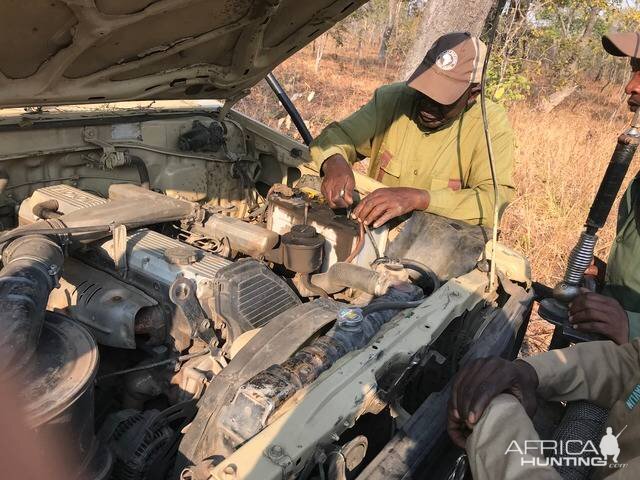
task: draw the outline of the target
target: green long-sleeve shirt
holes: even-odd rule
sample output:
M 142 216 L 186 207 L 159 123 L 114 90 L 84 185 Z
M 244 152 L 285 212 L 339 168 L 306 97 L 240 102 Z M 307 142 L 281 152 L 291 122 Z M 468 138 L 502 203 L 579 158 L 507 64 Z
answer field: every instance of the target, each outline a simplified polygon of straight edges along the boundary
M 335 154 L 340 154 L 352 164 L 366 157 L 370 158 L 368 175 L 391 187 L 399 186 L 420 188 L 429 191 L 431 201 L 426 211 L 442 216 L 491 227 L 493 220 L 494 193 L 480 107 L 478 103 L 468 108 L 462 116 L 451 124 L 436 131 L 421 130 L 416 120 L 418 93 L 403 82 L 380 87 L 367 104 L 343 121 L 330 124 L 311 145 L 311 157 L 319 168 L 326 159 Z M 498 183 L 500 212 L 502 212 L 514 196 L 512 177 L 514 150 L 514 137 L 504 109 L 489 100 L 487 106 Z
M 617 235 L 612 246 L 607 265 L 605 285 L 602 293 L 617 300 L 626 311 L 629 322 L 630 339 L 640 338 L 640 271 L 638 267 L 640 260 L 640 235 L 636 221 L 635 209 L 640 193 L 640 174 L 638 174 L 621 200 L 618 212 L 617 229 Z

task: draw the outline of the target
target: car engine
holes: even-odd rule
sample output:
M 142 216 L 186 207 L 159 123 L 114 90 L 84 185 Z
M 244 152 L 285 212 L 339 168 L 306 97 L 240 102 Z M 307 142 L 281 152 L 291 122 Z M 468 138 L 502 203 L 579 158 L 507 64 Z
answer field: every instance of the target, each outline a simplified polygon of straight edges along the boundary
M 248 341 L 278 316 L 295 311 L 304 316 L 315 308 L 327 325 L 340 314 L 344 322 L 291 358 L 288 366 L 273 368 L 246 385 L 223 417 L 219 432 L 224 432 L 224 449 L 232 449 L 264 428 L 270 415 L 296 390 L 313 379 L 347 351 L 363 346 L 386 319 L 367 317 L 365 332 L 358 328 L 364 314 L 356 307 L 368 305 L 375 296 L 417 301 L 423 294 L 420 288 L 390 295 L 400 285 L 409 285 L 410 273 L 401 263 L 380 257 L 388 239 L 387 229 L 367 233 L 348 217 L 336 215 L 317 198 L 317 193 L 309 187 L 293 189 L 280 184 L 272 187 L 260 217 L 249 222 L 191 202 L 171 198 L 143 187 L 117 183 L 110 186 L 107 198 L 62 183 L 37 189 L 19 205 L 19 226 L 3 236 L 5 269 L 0 275 L 6 299 L 12 298 L 6 290 L 20 291 L 18 300 L 4 300 L 5 308 L 14 310 L 46 300 L 46 314 L 42 324 L 48 338 L 59 335 L 54 344 L 32 341 L 33 317 L 14 322 L 13 331 L 25 330 L 12 358 L 5 359 L 6 368 L 28 371 L 25 364 L 17 365 L 14 358 L 36 358 L 39 370 L 28 374 L 38 378 L 39 394 L 54 404 L 34 427 L 58 431 L 61 417 L 72 417 L 83 425 L 85 437 L 78 449 L 84 473 L 96 478 L 144 478 L 157 478 L 152 472 L 166 472 L 173 461 L 181 431 L 194 418 L 195 405 L 213 378 L 220 374 Z M 24 285 L 4 271 L 24 262 L 33 270 L 48 277 L 51 289 L 24 292 Z M 418 274 L 433 291 L 439 280 L 426 266 Z M 82 375 L 49 377 L 46 371 L 64 366 Z M 93 352 L 91 363 L 81 355 L 68 357 L 76 348 Z M 73 338 L 81 337 L 85 345 L 78 346 Z M 101 427 L 93 433 L 93 422 Z M 70 398 L 60 392 L 74 392 Z
M 393 224 L 372 230 L 350 218 L 349 212 L 329 209 L 320 193 L 320 179 L 303 168 L 295 142 L 288 144 L 242 119 L 247 124 L 189 116 L 151 118 L 141 122 L 86 125 L 64 124 L 32 137 L 19 130 L 8 132 L 0 179 L 0 207 L 2 268 L 0 272 L 0 329 L 0 372 L 21 383 L 30 425 L 40 438 L 68 445 L 77 478 L 105 479 L 210 478 L 202 465 L 220 465 L 297 406 L 301 396 L 349 358 L 366 351 L 389 323 L 402 311 L 416 308 L 448 282 L 476 270 L 487 240 L 482 229 L 418 212 Z M 418 360 L 381 351 L 380 388 Z M 469 342 L 455 331 L 440 348 L 447 360 L 435 370 L 454 368 L 447 361 L 461 357 L 455 345 Z M 340 442 L 361 452 L 363 428 L 347 418 L 340 421 L 341 428 L 361 433 Z M 390 407 L 368 405 L 368 410 L 391 422 Z M 316 461 L 307 449 L 304 464 L 285 465 L 300 472 Z M 412 386 L 404 401 L 418 406 L 420 388 Z M 445 311 L 456 292 L 444 294 L 439 311 Z M 40 142 L 34 154 L 24 139 Z M 269 460 L 279 466 L 284 460 L 275 453 Z M 462 315 L 456 308 L 443 325 Z M 388 434 L 368 432 L 371 441 Z M 446 337 L 439 328 L 436 338 Z

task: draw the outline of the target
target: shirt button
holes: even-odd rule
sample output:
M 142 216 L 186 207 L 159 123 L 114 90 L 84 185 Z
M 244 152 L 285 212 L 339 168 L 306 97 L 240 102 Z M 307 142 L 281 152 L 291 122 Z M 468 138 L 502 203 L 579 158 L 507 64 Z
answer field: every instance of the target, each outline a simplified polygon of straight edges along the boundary
M 418 175 L 418 170 L 417 169 L 413 171 L 414 176 L 415 175 Z

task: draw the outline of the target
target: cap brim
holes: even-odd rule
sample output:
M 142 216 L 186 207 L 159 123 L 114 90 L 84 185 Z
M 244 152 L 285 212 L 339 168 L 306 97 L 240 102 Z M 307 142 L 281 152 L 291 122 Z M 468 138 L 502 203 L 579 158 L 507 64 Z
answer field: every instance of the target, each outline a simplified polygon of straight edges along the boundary
M 614 33 L 602 37 L 602 41 L 603 47 L 607 53 L 614 56 L 623 57 L 640 58 L 640 33 Z
M 422 93 L 437 102 L 443 105 L 450 105 L 459 100 L 471 84 L 469 81 L 458 81 L 438 74 L 436 70 L 422 63 L 415 72 L 411 76 L 407 82 L 408 86 Z

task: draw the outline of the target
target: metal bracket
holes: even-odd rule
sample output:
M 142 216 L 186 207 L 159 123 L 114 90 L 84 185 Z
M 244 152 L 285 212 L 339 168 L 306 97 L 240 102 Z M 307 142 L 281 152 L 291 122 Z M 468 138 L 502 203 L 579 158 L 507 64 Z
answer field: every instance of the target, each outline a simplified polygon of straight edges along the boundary
M 178 276 L 171 286 L 169 293 L 170 300 L 181 310 L 190 325 L 192 338 L 199 338 L 209 345 L 210 347 L 215 348 L 218 344 L 217 338 L 211 326 L 211 322 L 204 312 L 196 296 L 196 285 L 193 281 L 182 276 Z
M 278 466 L 282 468 L 282 476 L 283 480 L 285 480 L 286 476 L 286 471 L 293 463 L 291 458 L 286 452 L 282 446 L 274 444 L 269 447 L 264 453 L 267 458 L 273 463 Z
M 95 145 L 101 148 L 103 152 L 97 163 L 104 168 L 108 170 L 127 165 L 126 153 L 117 151 L 114 145 L 110 144 L 111 143 L 99 139 L 97 129 L 94 127 L 85 127 L 83 130 L 83 138 L 86 143 Z
M 112 257 L 116 271 L 124 278 L 126 277 L 128 269 L 127 252 L 127 229 L 125 225 L 117 225 L 113 230 Z

